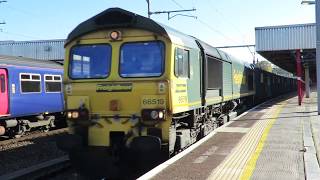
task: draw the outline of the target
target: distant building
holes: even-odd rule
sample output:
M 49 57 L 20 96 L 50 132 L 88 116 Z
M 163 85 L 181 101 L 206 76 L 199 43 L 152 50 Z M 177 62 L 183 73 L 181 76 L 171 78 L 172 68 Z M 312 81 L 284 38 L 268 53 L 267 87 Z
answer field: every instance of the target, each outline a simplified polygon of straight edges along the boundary
M 63 39 L 57 39 L 55 40 L 49 40 L 27 41 L 0 41 L 0 55 L 17 56 L 25 57 L 30 58 L 42 60 L 46 60 L 63 61 L 64 59 L 64 46 L 65 40 Z
M 295 54 L 296 50 L 301 50 L 303 64 L 308 64 L 311 70 L 311 74 L 315 73 L 316 51 L 316 26 L 313 22 L 309 24 L 299 24 L 276 26 L 256 27 L 255 29 L 256 51 L 265 58 L 274 64 L 290 72 L 295 72 L 297 67 L 296 66 L 296 58 Z

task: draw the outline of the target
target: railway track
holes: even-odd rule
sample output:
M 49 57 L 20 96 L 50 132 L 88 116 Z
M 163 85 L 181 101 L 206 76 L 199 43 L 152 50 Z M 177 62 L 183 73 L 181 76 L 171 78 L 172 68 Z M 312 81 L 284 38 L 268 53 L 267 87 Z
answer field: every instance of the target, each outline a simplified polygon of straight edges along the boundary
M 23 141 L 25 141 L 42 137 L 50 136 L 58 134 L 67 133 L 68 129 L 69 128 L 61 128 L 63 129 L 59 129 L 46 132 L 32 132 L 29 134 L 19 138 L 9 139 L 2 139 L 0 142 L 0 146 L 5 145 L 11 144 Z
M 0 141 L 0 157 L 1 161 L 0 166 L 0 175 L 8 174 L 11 173 L 40 164 L 59 158 L 66 155 L 65 153 L 60 150 L 56 147 L 56 141 L 58 138 L 62 138 L 67 135 L 67 128 L 63 128 L 65 129 L 60 129 L 54 130 L 47 132 L 42 132 L 32 133 L 17 139 L 12 139 Z
M 0 176 L 0 179 L 10 180 L 13 179 L 44 179 L 53 175 L 67 170 L 71 167 L 68 156 L 62 156 L 62 157 L 50 160 L 33 166 L 19 170 Z

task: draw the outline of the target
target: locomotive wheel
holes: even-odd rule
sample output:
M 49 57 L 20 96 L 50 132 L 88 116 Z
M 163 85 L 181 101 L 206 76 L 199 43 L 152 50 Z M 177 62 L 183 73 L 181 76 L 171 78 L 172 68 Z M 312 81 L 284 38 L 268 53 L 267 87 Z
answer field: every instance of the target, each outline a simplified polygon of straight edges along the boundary
M 19 138 L 24 135 L 26 131 L 26 127 L 22 125 L 19 125 L 13 128 L 8 131 L 8 136 L 11 138 Z
M 42 127 L 42 131 L 46 133 L 47 131 L 48 133 L 51 127 L 50 125 L 45 125 L 47 126 Z
M 135 167 L 137 171 L 136 171 L 138 174 L 146 171 L 151 169 L 157 165 L 161 160 L 161 142 L 160 138 L 153 136 L 141 136 L 133 139 L 130 149 L 130 157 L 131 167 Z
M 14 138 L 19 138 L 24 135 L 26 131 L 26 127 L 24 126 L 18 126 L 19 128 L 18 132 L 14 135 Z

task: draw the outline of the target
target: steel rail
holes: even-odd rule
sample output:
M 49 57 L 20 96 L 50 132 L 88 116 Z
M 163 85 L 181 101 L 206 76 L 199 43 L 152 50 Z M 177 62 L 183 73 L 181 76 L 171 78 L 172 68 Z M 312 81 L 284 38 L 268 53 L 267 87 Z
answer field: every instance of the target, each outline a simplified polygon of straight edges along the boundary
M 46 137 L 63 133 L 66 133 L 68 130 L 68 128 L 61 128 L 63 129 L 52 130 L 48 132 L 40 132 L 32 133 L 28 135 L 18 138 L 5 140 L 0 140 L 0 147 L 1 145 L 5 145 L 12 144 L 18 142 L 25 141 L 37 138 Z
M 56 172 L 62 171 L 71 167 L 68 156 L 64 156 L 59 158 L 58 158 L 47 161 L 30 167 L 19 170 L 0 176 L 0 179 L 10 180 L 13 179 L 36 179 L 48 177 L 51 174 L 58 173 Z

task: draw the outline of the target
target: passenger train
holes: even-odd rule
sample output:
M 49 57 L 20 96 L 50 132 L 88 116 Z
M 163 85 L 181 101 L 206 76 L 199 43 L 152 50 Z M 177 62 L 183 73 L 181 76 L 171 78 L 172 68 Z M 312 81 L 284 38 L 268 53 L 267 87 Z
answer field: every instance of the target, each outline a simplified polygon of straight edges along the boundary
M 61 118 L 59 123 L 63 123 L 64 104 L 64 100 L 62 90 L 62 86 L 63 66 L 54 62 L 45 61 L 19 57 L 0 56 L 0 135 L 7 135 L 11 137 L 17 137 L 34 128 L 40 128 L 45 131 L 46 131 L 55 126 L 56 118 Z
M 71 135 L 59 141 L 58 146 L 69 153 L 73 165 L 83 174 L 111 178 L 117 177 L 123 173 L 122 168 L 128 166 L 133 167 L 154 166 L 161 157 L 167 158 L 186 148 L 222 124 L 236 116 L 236 109 L 293 90 L 295 86 L 295 79 L 280 76 L 257 69 L 194 37 L 185 34 L 147 18 L 119 8 L 111 8 L 85 21 L 76 27 L 69 35 L 65 44 L 66 56 L 64 68 L 65 97 L 67 112 L 67 120 Z

